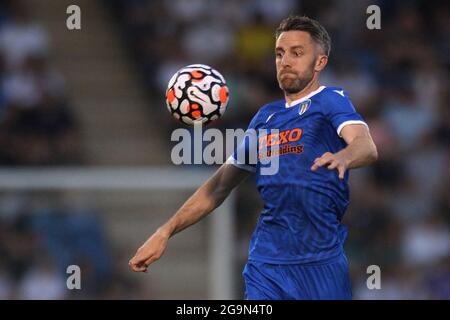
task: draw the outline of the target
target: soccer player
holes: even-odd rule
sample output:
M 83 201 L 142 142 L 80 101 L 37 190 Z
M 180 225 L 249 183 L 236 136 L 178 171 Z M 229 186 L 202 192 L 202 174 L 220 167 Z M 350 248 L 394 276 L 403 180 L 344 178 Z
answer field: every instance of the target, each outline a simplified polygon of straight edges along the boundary
M 327 64 L 331 43 L 328 33 L 318 22 L 307 17 L 294 16 L 283 20 L 276 31 L 276 43 L 275 47 L 277 78 L 280 87 L 284 93 L 284 99 L 262 106 L 250 122 L 249 129 L 277 129 L 279 133 L 258 137 L 259 148 L 254 148 L 255 152 L 262 152 L 261 143 L 267 146 L 266 154 L 258 154 L 257 163 L 247 163 L 239 160 L 236 152 L 187 200 L 185 204 L 140 247 L 129 263 L 131 269 L 137 272 L 145 272 L 149 265 L 161 257 L 170 237 L 198 221 L 219 206 L 234 188 L 251 173 L 256 173 L 257 188 L 264 203 L 264 207 L 251 240 L 248 261 L 244 269 L 245 299 L 352 299 L 352 294 L 347 261 L 343 247 L 348 232 L 341 221 L 349 202 L 348 181 L 348 170 L 370 164 L 377 159 L 377 150 L 364 120 L 355 110 L 345 91 L 341 88 L 320 86 L 319 75 Z M 274 174 L 262 174 L 261 159 L 267 156 L 279 156 L 278 171 Z M 277 154 L 271 155 L 269 147 L 275 144 L 279 147 Z M 243 146 L 246 152 L 254 150 Z

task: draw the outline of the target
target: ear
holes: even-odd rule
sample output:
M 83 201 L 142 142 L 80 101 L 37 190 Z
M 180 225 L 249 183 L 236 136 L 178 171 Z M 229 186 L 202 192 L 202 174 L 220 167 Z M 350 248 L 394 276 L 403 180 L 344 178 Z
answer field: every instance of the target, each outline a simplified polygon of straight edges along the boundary
M 323 70 L 327 64 L 328 60 L 328 56 L 324 55 L 318 55 L 315 66 L 315 71 L 319 72 Z

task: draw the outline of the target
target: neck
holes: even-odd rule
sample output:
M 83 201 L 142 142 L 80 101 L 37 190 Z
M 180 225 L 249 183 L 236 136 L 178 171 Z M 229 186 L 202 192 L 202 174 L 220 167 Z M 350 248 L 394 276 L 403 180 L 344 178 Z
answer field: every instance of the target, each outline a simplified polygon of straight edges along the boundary
M 300 99 L 305 96 L 318 89 L 320 86 L 319 80 L 315 77 L 300 91 L 292 94 L 285 93 L 285 98 L 286 102 L 290 105 L 293 101 Z

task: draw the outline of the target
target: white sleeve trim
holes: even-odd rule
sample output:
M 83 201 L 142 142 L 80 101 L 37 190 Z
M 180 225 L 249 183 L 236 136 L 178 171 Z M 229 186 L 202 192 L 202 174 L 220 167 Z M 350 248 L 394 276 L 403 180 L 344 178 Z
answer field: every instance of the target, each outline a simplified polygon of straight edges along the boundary
M 256 168 L 252 166 L 244 164 L 238 163 L 238 162 L 232 155 L 227 159 L 226 163 L 229 164 L 231 164 L 241 169 L 251 172 L 255 172 L 256 170 Z
M 337 133 L 340 138 L 341 136 L 341 132 L 344 127 L 348 125 L 355 124 L 360 124 L 364 125 L 368 128 L 369 128 L 366 122 L 359 120 L 348 120 L 350 121 L 346 121 L 342 123 L 341 123 L 337 129 Z

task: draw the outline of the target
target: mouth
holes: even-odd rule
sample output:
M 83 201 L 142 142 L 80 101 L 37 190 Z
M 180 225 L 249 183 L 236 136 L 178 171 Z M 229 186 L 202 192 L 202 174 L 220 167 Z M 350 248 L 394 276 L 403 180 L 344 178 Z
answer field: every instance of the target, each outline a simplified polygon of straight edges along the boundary
M 282 72 L 284 73 L 280 73 L 280 78 L 287 76 L 294 77 L 296 77 L 296 74 L 291 72 Z

